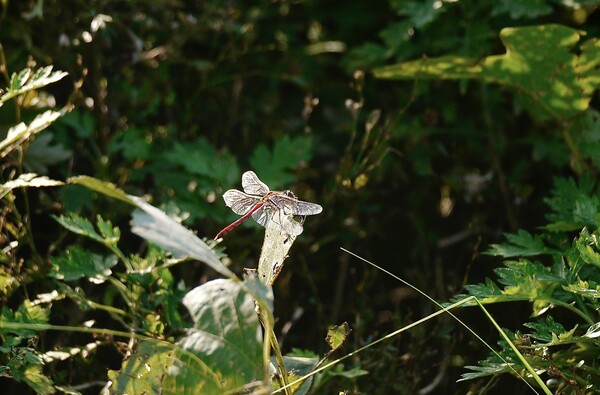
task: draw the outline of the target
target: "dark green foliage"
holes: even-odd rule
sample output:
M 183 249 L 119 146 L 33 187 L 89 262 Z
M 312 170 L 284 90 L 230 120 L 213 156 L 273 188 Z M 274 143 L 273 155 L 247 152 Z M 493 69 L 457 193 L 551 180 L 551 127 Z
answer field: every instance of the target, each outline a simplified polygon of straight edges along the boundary
M 600 49 L 597 1 L 532 0 L 331 2 L 313 1 L 85 1 L 79 0 L 18 2 L 4 1 L 0 33 L 0 199 L 0 375 L 5 393 L 99 392 L 98 382 L 114 379 L 116 392 L 193 392 L 195 375 L 209 378 L 206 391 L 222 391 L 220 376 L 197 355 L 174 347 L 196 323 L 181 304 L 193 288 L 217 277 L 233 278 L 257 263 L 263 229 L 245 225 L 217 246 L 207 241 L 236 217 L 221 201 L 223 192 L 238 187 L 242 172 L 253 169 L 272 189 L 292 188 L 300 198 L 323 205 L 323 214 L 308 219 L 274 287 L 275 332 L 285 349 L 302 348 L 284 357 L 291 378 L 310 371 L 331 348 L 324 339 L 330 326 L 347 322 L 352 330 L 332 358 L 343 355 L 431 312 L 431 305 L 377 272 L 349 259 L 338 250 L 342 245 L 414 283 L 438 301 L 475 295 L 493 314 L 554 392 L 566 394 L 597 390 L 600 238 L 600 118 L 598 108 Z M 529 390 L 522 381 L 508 377 L 508 365 L 525 372 L 506 343 L 500 342 L 499 353 L 480 362 L 483 348 L 448 320 L 415 328 L 337 365 L 298 388 L 302 394 L 312 385 L 314 393 L 455 393 Z M 492 345 L 498 338 L 478 311 L 461 310 Z M 246 379 L 262 386 L 265 360 L 252 358 Z M 247 317 L 231 328 L 257 330 L 244 292 L 238 292 Z M 248 286 L 248 291 L 268 301 L 267 291 Z M 51 324 L 90 331 L 40 329 Z M 166 367 L 179 366 L 179 380 Z M 94 328 L 115 331 L 92 335 Z
M 499 245 L 493 245 L 488 253 L 508 258 L 523 256 L 520 261 L 504 261 L 505 267 L 494 270 L 498 278 L 499 287 L 490 280 L 484 285 L 466 287 L 470 294 L 475 296 L 484 304 L 504 302 L 527 301 L 532 303 L 532 316 L 538 320 L 522 324 L 532 332 L 515 334 L 515 343 L 535 369 L 545 370 L 550 369 L 557 379 L 557 385 L 570 387 L 574 391 L 600 386 L 597 375 L 589 374 L 597 357 L 588 356 L 598 352 L 596 311 L 600 306 L 598 302 L 598 281 L 600 277 L 600 247 L 598 240 L 600 233 L 596 225 L 590 229 L 585 227 L 569 247 L 553 249 L 545 247 L 540 238 L 548 235 L 533 236 L 525 231 L 507 235 L 507 242 Z M 547 219 L 555 222 L 544 228 L 546 232 L 571 230 L 584 224 L 599 214 L 597 204 L 591 202 L 593 198 L 592 191 L 595 187 L 593 182 L 584 180 L 577 186 L 572 180 L 557 179 L 552 199 L 546 199 L 552 210 Z M 494 355 L 478 365 L 466 367 L 476 372 L 463 374 L 463 379 L 473 379 L 500 373 L 511 373 L 507 368 L 506 362 Z M 561 310 L 570 311 L 574 317 L 564 321 L 569 323 L 567 328 L 554 318 L 554 314 L 560 314 Z M 546 265 L 523 257 L 550 255 L 552 264 Z M 583 200 L 588 202 L 585 213 L 580 214 L 575 222 L 574 208 Z M 574 354 L 579 354 L 581 350 L 586 350 L 576 364 L 572 358 Z M 511 360 L 515 357 L 508 350 L 501 355 Z M 574 224 L 569 226 L 555 224 Z

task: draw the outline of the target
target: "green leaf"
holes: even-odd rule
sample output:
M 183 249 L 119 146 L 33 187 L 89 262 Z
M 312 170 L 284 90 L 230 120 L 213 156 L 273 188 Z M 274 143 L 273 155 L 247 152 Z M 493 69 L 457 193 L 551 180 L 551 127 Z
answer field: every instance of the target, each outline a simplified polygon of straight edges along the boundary
M 351 48 L 344 60 L 344 68 L 350 72 L 359 69 L 365 69 L 380 65 L 389 57 L 389 49 L 377 43 L 368 42 L 360 46 Z
M 465 368 L 474 371 L 469 373 L 463 373 L 458 381 L 463 381 L 476 379 L 506 373 L 513 373 L 508 365 L 501 361 L 500 361 L 496 363 L 488 363 L 482 366 L 465 366 Z
M 348 379 L 355 379 L 369 374 L 369 372 L 365 370 L 355 367 L 349 370 L 344 370 L 343 367 L 344 366 L 336 365 L 340 367 L 331 371 L 327 373 L 333 377 L 342 377 Z
M 580 31 L 557 24 L 514 28 L 506 28 L 501 31 L 500 37 L 507 50 L 505 54 L 489 56 L 483 60 L 454 56 L 423 59 L 375 69 L 374 73 L 377 78 L 388 79 L 405 79 L 424 78 L 447 79 L 477 79 L 510 87 L 517 92 L 525 93 L 535 108 L 534 115 L 541 117 L 568 118 L 588 109 L 592 94 L 600 84 L 600 73 L 594 66 L 599 62 L 595 57 L 600 51 L 597 40 L 591 40 L 581 46 L 581 55 L 578 56 L 570 50 L 580 40 Z
M 580 79 L 584 94 L 591 95 L 597 90 L 600 85 L 600 40 L 597 38 L 593 38 L 583 43 L 580 48 L 581 53 L 576 64 L 578 75 L 582 78 Z
M 569 231 L 578 230 L 586 226 L 598 227 L 598 223 L 597 214 L 600 210 L 600 199 L 594 192 L 594 182 L 588 177 L 582 177 L 577 184 L 573 179 L 568 179 L 556 178 L 550 198 L 545 199 L 546 204 L 550 207 L 551 211 L 545 217 L 551 222 L 543 228 L 552 231 Z
M 548 5 L 545 0 L 501 0 L 493 3 L 494 7 L 492 11 L 492 15 L 509 14 L 512 19 L 529 18 L 531 19 L 552 13 L 552 7 Z
M 385 44 L 386 49 L 386 59 L 387 56 L 395 53 L 405 45 L 405 44 L 411 37 L 409 33 L 412 25 L 410 21 L 403 20 L 405 21 L 395 23 L 391 23 L 383 30 L 379 34 L 379 35 Z
M 477 79 L 484 79 L 484 70 L 479 60 L 452 55 L 430 58 L 404 62 L 395 65 L 378 68 L 372 71 L 376 78 L 397 80 L 421 78 L 458 79 L 466 79 L 470 78 Z
M 596 167 L 600 167 L 600 113 L 594 109 L 590 108 L 580 116 L 576 117 L 570 129 L 578 133 L 573 135 L 577 138 L 576 143 L 584 157 L 593 163 Z
M 503 340 L 498 341 L 503 350 L 497 353 L 499 354 L 493 353 L 486 359 L 479 362 L 479 366 L 465 366 L 465 368 L 474 371 L 472 372 L 462 374 L 460 381 L 469 380 L 506 373 L 514 373 L 512 369 L 516 370 L 517 373 L 522 372 L 525 370 L 519 362 L 517 364 L 515 354 Z M 508 334 L 510 337 L 514 335 Z
M 109 152 L 113 154 L 120 153 L 128 160 L 145 160 L 150 159 L 152 155 L 151 144 L 152 139 L 146 139 L 145 132 L 139 129 L 131 128 L 112 138 L 109 144 Z
M 87 298 L 82 288 L 80 287 L 71 288 L 69 285 L 63 282 L 57 282 L 57 287 L 61 294 L 63 294 L 77 304 L 78 308 L 83 311 L 87 311 L 94 308 L 94 304 Z
M 52 216 L 54 219 L 67 229 L 72 232 L 92 239 L 102 243 L 104 240 L 96 231 L 92 223 L 88 220 L 75 214 L 71 214 L 68 216 Z
M 64 216 L 59 217 L 53 216 L 53 218 L 63 226 L 72 232 L 84 236 L 108 246 L 116 246 L 120 238 L 120 230 L 116 227 L 112 227 L 111 221 L 105 221 L 99 214 L 97 217 L 97 226 L 100 233 L 98 233 L 90 221 L 75 214 L 66 217 Z
M 6 269 L 0 266 L 0 298 L 4 298 L 10 295 L 14 289 L 18 287 L 19 283 L 18 279 L 6 271 Z
M 97 227 L 101 235 L 105 241 L 112 245 L 116 245 L 120 239 L 121 234 L 120 233 L 120 229 L 117 227 L 113 227 L 111 222 L 107 220 L 105 221 L 99 214 L 97 217 Z
M 97 192 L 132 205 L 137 205 L 137 203 L 128 195 L 113 184 L 108 182 L 105 182 L 95 178 L 86 176 L 79 176 L 77 177 L 72 177 L 67 180 L 68 183 L 80 185 Z
M 550 250 L 546 248 L 542 240 L 537 236 L 532 235 L 524 230 L 520 230 L 515 234 L 504 234 L 508 242 L 501 244 L 492 244 L 489 249 L 485 253 L 490 255 L 506 257 L 506 258 L 513 257 L 522 256 L 524 257 L 544 254 L 549 252 Z
M 566 332 L 565 328 L 559 323 L 555 322 L 553 316 L 547 316 L 545 321 L 542 321 L 525 323 L 524 326 L 529 328 L 534 331 L 529 335 L 535 339 L 545 343 L 551 343 L 554 337 L 559 334 Z
M 64 124 L 68 126 L 74 130 L 75 134 L 79 139 L 83 139 L 92 138 L 94 133 L 95 125 L 95 121 L 94 117 L 90 111 L 84 111 L 79 109 L 71 112 L 62 117 L 58 124 Z
M 486 279 L 486 282 L 475 285 L 474 284 L 466 285 L 465 288 L 469 293 L 469 295 L 475 296 L 479 301 L 483 303 L 487 302 L 492 303 L 496 300 L 500 300 L 503 296 L 501 290 L 496 283 L 495 283 L 490 279 Z M 467 295 L 458 295 L 455 300 L 458 301 L 463 299 L 467 297 Z M 473 302 L 471 305 L 476 304 Z
M 53 138 L 52 133 L 47 133 L 41 135 L 30 144 L 25 155 L 25 165 L 27 169 L 33 172 L 44 174 L 48 173 L 48 167 L 72 157 L 72 151 L 64 148 L 62 144 L 50 145 Z
M 234 156 L 228 153 L 219 153 L 206 138 L 201 138 L 190 144 L 182 144 L 176 143 L 164 156 L 166 161 L 183 167 L 187 173 L 194 175 L 198 175 L 219 181 L 225 185 L 231 185 L 238 181 L 241 174 L 240 169 Z
M 306 357 L 290 356 L 288 355 L 283 357 L 285 367 L 288 372 L 288 379 L 290 383 L 312 372 L 317 366 L 319 359 L 316 357 Z M 307 394 L 311 386 L 314 376 L 312 376 L 306 380 L 291 387 L 291 392 L 296 395 L 302 395 Z M 272 357 L 272 363 L 276 364 L 274 357 Z M 274 389 L 280 388 L 277 384 Z
M 399 16 L 406 16 L 418 30 L 426 26 L 430 23 L 435 20 L 438 15 L 443 12 L 444 8 L 448 6 L 443 3 L 440 3 L 435 0 L 416 1 L 392 0 L 391 5 Z
M 118 263 L 117 257 L 113 255 L 104 257 L 90 252 L 77 244 L 68 248 L 65 254 L 55 258 L 50 259 L 53 267 L 50 275 L 55 278 L 65 281 L 73 281 L 84 277 L 94 283 L 98 284 L 104 282 L 112 273 L 110 269 Z
M 53 381 L 42 373 L 42 366 L 38 365 L 30 365 L 25 368 L 23 372 L 19 372 L 18 374 L 14 374 L 14 378 L 19 381 L 23 381 L 37 393 L 35 394 L 44 395 L 54 394 L 56 391 L 53 386 Z
M 537 262 L 532 262 L 526 259 L 522 259 L 517 261 L 512 260 L 503 262 L 506 267 L 494 269 L 494 272 L 498 275 L 500 283 L 506 286 L 521 286 L 532 281 L 534 282 L 549 278 L 550 274 L 550 269 L 541 263 Z
M 277 140 L 271 151 L 265 144 L 259 144 L 252 153 L 249 161 L 251 166 L 267 183 L 271 188 L 276 189 L 284 187 L 292 183 L 294 178 L 290 171 L 297 168 L 300 163 L 310 161 L 312 154 L 312 136 L 299 136 L 294 138 L 284 135 L 283 138 Z
M 578 238 L 574 241 L 573 245 L 578 254 L 580 259 L 587 264 L 595 266 L 600 269 L 600 244 L 599 237 L 600 235 L 598 231 L 591 233 L 585 227 L 580 233 Z
M 340 325 L 333 326 L 328 329 L 327 334 L 326 340 L 332 352 L 340 348 L 345 341 L 348 336 L 351 332 L 351 330 L 347 322 L 345 322 Z
M 563 287 L 567 291 L 595 301 L 600 299 L 600 285 L 586 281 L 581 280 L 579 281 L 568 285 Z
M 108 377 L 113 382 L 110 388 L 110 394 L 163 394 L 167 395 L 190 394 L 222 394 L 223 390 L 218 376 L 196 358 L 173 345 L 167 343 L 148 341 L 142 341 L 138 346 L 135 353 L 124 361 L 119 371 L 108 371 Z
M 187 335 L 178 342 L 181 347 L 194 354 L 213 371 L 221 377 L 221 382 L 224 390 L 231 390 L 263 378 L 262 345 L 262 334 L 255 308 L 255 304 L 253 296 L 247 292 L 241 283 L 224 279 L 218 279 L 206 283 L 193 289 L 184 297 L 183 302 L 190 313 L 193 321 L 193 328 L 189 329 Z M 204 380 L 204 376 L 197 379 Z
M 10 333 L 24 337 L 31 337 L 38 333 L 34 330 L 29 329 L 13 328 L 9 329 L 3 327 L 2 323 L 21 324 L 19 323 L 32 324 L 47 324 L 49 319 L 50 310 L 39 305 L 33 305 L 29 300 L 25 300 L 18 308 L 15 313 L 6 306 L 2 306 L 2 311 L 0 315 L 0 333 Z

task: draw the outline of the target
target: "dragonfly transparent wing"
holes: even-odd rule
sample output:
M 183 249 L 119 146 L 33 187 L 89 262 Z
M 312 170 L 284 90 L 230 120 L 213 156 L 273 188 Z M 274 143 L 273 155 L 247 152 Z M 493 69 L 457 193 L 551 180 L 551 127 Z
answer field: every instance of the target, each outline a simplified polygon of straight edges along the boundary
M 307 202 L 298 200 L 295 204 L 294 215 L 306 216 L 307 215 L 314 215 L 318 214 L 322 212 L 322 207 L 315 203 Z
M 239 215 L 244 215 L 254 207 L 260 200 L 260 198 L 255 197 L 234 189 L 230 189 L 224 193 L 223 198 L 227 206 L 231 208 L 233 212 Z
M 272 205 L 264 205 L 252 215 L 253 219 L 262 226 L 266 228 L 268 223 L 271 222 L 278 226 L 284 232 L 292 236 L 297 236 L 301 234 L 303 230 L 302 224 L 294 219 L 294 215 L 286 213 L 284 210 Z
M 244 190 L 247 194 L 254 195 L 262 196 L 267 194 L 270 190 L 268 186 L 261 181 L 256 174 L 252 171 L 246 171 L 242 176 L 242 186 Z
M 288 215 L 279 210 L 278 214 L 275 214 L 273 221 L 278 221 L 284 231 L 291 236 L 296 236 L 300 235 L 303 231 L 303 227 L 301 223 L 297 221 L 293 215 Z
M 280 195 L 275 195 L 269 198 L 272 203 L 280 209 L 284 211 L 285 214 L 290 215 L 306 216 L 307 215 L 314 215 L 318 214 L 322 212 L 322 207 L 317 204 L 298 200 L 294 197 L 284 194 Z
M 269 205 L 263 205 L 262 207 L 252 214 L 252 218 L 263 227 L 266 227 L 268 222 L 272 220 L 274 213 L 278 210 L 274 207 Z

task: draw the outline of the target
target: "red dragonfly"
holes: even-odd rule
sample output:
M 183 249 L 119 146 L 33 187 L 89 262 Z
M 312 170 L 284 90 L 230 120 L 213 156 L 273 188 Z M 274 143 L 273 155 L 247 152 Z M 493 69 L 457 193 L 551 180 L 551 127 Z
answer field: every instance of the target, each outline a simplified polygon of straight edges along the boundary
M 282 230 L 291 236 L 298 236 L 303 230 L 301 223 L 293 219 L 293 216 L 300 216 L 315 215 L 322 212 L 322 207 L 317 204 L 298 200 L 291 190 L 281 191 L 270 191 L 269 187 L 261 181 L 253 171 L 247 171 L 242 176 L 242 184 L 244 192 L 234 189 L 230 189 L 224 193 L 223 198 L 226 204 L 235 213 L 242 216 L 219 232 L 215 237 L 215 241 L 251 217 L 265 228 L 271 221 L 280 226 Z

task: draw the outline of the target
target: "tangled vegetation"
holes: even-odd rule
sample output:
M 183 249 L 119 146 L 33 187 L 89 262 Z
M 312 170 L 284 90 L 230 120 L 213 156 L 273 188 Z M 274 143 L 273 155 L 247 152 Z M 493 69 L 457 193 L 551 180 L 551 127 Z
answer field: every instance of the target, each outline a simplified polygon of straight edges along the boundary
M 598 1 L 385 1 L 381 2 L 261 1 L 53 1 L 3 2 L 0 18 L 0 170 L 0 381 L 4 393 L 191 393 L 332 393 L 405 394 L 519 393 L 592 394 L 600 387 L 600 114 L 597 107 L 600 82 L 600 27 Z M 221 199 L 226 190 L 239 187 L 246 170 L 253 170 L 273 191 L 291 188 L 300 199 L 321 205 L 324 212 L 302 219 L 283 209 L 261 227 L 249 220 L 220 240 L 212 240 L 219 230 L 239 217 Z M 282 222 L 304 231 L 296 236 L 282 231 Z M 339 247 L 377 264 L 367 265 Z

